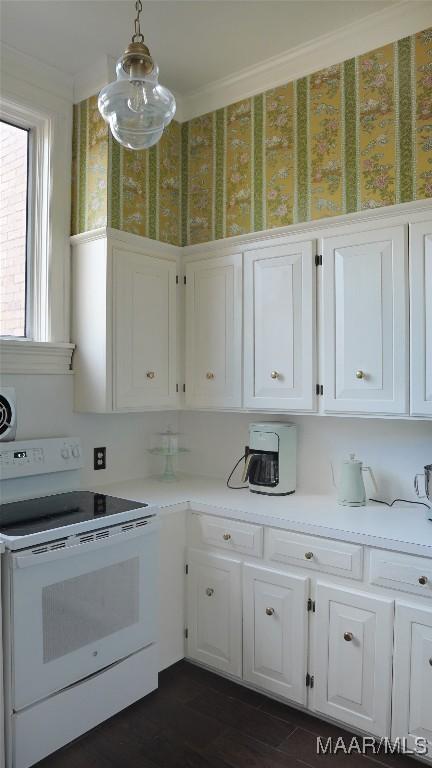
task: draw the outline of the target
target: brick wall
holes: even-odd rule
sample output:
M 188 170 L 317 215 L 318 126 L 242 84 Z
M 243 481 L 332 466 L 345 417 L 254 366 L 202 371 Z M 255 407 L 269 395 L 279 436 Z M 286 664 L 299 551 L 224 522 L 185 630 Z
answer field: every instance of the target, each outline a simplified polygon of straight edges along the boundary
M 27 146 L 28 136 L 27 132 L 0 121 L 0 335 L 24 336 L 25 330 L 25 274 L 26 252 L 26 213 L 27 191 Z

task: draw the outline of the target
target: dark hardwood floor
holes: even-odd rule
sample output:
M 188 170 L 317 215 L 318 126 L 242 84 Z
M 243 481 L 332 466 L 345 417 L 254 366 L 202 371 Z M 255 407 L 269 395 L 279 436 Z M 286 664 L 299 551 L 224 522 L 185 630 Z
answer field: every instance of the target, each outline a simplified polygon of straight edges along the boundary
M 182 661 L 162 673 L 159 679 L 159 689 L 63 749 L 37 764 L 37 768 L 307 768 L 325 768 L 330 764 L 334 768 L 344 765 L 354 768 L 414 768 L 419 765 L 406 756 L 366 756 L 355 754 L 317 755 L 315 739 L 342 736 L 349 742 L 352 734 L 339 728 L 247 689 L 223 678 Z

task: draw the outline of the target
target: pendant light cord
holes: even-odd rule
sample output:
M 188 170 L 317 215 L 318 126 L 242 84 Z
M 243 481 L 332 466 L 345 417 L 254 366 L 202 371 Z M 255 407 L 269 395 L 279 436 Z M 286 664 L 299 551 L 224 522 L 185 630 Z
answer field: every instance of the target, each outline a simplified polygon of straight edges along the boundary
M 141 31 L 140 26 L 140 15 L 142 11 L 142 4 L 141 0 L 136 0 L 135 5 L 135 10 L 136 8 L 137 15 L 134 21 L 134 27 L 135 31 L 132 37 L 132 42 L 139 42 L 144 43 L 144 36 Z

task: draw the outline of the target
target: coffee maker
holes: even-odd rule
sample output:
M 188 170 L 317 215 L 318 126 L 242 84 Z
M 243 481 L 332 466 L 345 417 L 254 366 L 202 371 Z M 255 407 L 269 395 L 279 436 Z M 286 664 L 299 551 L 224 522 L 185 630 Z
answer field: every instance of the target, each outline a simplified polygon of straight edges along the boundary
M 293 493 L 296 488 L 296 425 L 289 423 L 270 422 L 250 424 L 249 429 L 249 445 L 246 450 L 245 465 L 243 475 L 243 481 L 249 483 L 250 492 L 267 495 L 287 495 Z

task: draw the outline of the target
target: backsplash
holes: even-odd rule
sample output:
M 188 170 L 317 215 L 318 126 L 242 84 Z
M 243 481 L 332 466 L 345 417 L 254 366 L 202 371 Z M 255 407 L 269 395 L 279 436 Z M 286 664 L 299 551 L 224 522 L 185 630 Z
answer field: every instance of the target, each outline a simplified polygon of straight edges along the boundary
M 175 244 L 192 244 L 370 208 L 432 197 L 432 27 L 424 31 L 269 91 L 182 124 L 172 123 L 160 143 L 149 151 L 129 152 L 112 140 L 98 112 L 96 96 L 75 106 L 74 119 L 72 233 L 106 225 Z

